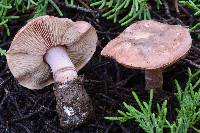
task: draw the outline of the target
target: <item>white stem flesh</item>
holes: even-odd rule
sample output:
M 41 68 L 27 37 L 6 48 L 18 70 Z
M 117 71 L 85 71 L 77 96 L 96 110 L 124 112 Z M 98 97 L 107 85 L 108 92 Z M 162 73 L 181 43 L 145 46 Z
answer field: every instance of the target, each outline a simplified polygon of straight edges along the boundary
M 74 64 L 71 61 L 66 51 L 63 47 L 54 47 L 50 49 L 49 49 L 46 54 L 45 59 L 47 63 L 48 63 L 52 70 L 54 78 L 55 81 L 58 82 L 64 83 L 65 82 L 70 81 L 78 77 L 77 72 L 76 72 Z

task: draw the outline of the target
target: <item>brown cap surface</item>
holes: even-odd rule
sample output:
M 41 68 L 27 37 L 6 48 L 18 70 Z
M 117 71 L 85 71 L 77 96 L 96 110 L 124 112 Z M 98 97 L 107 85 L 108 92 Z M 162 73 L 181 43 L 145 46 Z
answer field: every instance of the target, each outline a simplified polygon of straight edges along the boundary
M 175 62 L 187 53 L 191 46 L 192 40 L 187 28 L 177 25 L 170 25 L 164 24 L 151 20 L 144 20 L 135 23 L 130 26 L 123 31 L 116 39 L 110 41 L 102 51 L 101 54 L 107 57 L 111 57 L 121 64 L 130 68 L 149 69 L 153 69 L 162 68 L 167 66 Z
M 89 61 L 96 49 L 97 35 L 95 30 L 89 23 L 81 21 L 73 22 L 72 20 L 65 18 L 59 18 L 51 16 L 45 16 L 39 17 L 31 21 L 20 30 L 16 35 L 13 40 L 9 50 L 8 49 L 6 57 L 7 59 L 8 65 L 14 77 L 18 80 L 20 84 L 30 89 L 40 89 L 52 83 L 53 83 L 53 79 L 50 68 L 43 58 L 46 53 L 46 51 L 52 47 L 61 46 L 65 47 L 68 54 L 75 66 L 77 71 L 79 70 Z

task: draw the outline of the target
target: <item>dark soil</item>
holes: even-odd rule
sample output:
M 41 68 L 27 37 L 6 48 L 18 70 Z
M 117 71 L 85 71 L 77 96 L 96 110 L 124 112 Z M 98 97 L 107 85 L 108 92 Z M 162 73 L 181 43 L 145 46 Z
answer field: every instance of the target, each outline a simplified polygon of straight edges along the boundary
M 53 86 L 51 85 L 41 90 L 30 90 L 19 85 L 12 75 L 7 65 L 5 57 L 0 57 L 0 133 L 70 133 L 128 133 L 130 132 L 139 133 L 145 132 L 140 128 L 136 122 L 132 121 L 123 124 L 105 120 L 103 117 L 117 114 L 117 109 L 123 109 L 121 102 L 125 101 L 133 105 L 137 105 L 130 92 L 134 90 L 142 100 L 147 100 L 149 95 L 147 91 L 144 90 L 144 72 L 141 70 L 135 70 L 127 69 L 114 61 L 100 56 L 100 52 L 107 43 L 110 40 L 116 37 L 119 33 L 123 31 L 125 27 L 122 27 L 118 24 L 113 24 L 112 22 L 100 17 L 99 12 L 68 8 L 61 4 L 62 10 L 64 12 L 64 16 L 76 20 L 84 20 L 91 23 L 97 30 L 99 41 L 98 40 L 97 50 L 90 62 L 79 72 L 80 75 L 84 75 L 85 81 L 85 87 L 87 92 L 92 100 L 95 113 L 95 118 L 85 125 L 72 130 L 64 130 L 59 125 L 59 119 L 56 110 L 56 100 L 53 91 Z M 200 62 L 199 58 L 200 54 L 200 44 L 197 39 L 196 33 L 192 33 L 193 41 L 193 45 L 187 57 L 181 60 L 174 65 L 164 70 L 164 90 L 154 97 L 154 101 L 160 103 L 166 99 L 169 99 L 168 106 L 168 119 L 172 121 L 176 118 L 175 108 L 178 107 L 174 94 L 175 94 L 176 90 L 174 83 L 174 79 L 178 79 L 183 86 L 187 80 L 187 68 L 189 67 L 194 71 L 200 68 Z M 199 20 L 199 18 L 192 16 L 190 10 L 179 5 L 180 14 L 176 13 L 174 3 L 164 3 L 162 7 L 159 11 L 152 7 L 153 19 L 165 23 L 171 24 L 192 25 Z M 9 23 L 11 34 L 10 38 L 3 34 L 3 30 L 0 30 L 0 48 L 8 49 L 13 38 L 16 33 L 26 22 L 26 20 L 32 16 L 32 10 L 23 14 L 18 12 L 18 15 L 22 15 L 21 19 Z M 49 15 L 53 15 L 57 16 L 53 10 L 49 9 Z M 200 128 L 200 123 L 195 126 Z M 190 132 L 195 132 L 191 130 Z

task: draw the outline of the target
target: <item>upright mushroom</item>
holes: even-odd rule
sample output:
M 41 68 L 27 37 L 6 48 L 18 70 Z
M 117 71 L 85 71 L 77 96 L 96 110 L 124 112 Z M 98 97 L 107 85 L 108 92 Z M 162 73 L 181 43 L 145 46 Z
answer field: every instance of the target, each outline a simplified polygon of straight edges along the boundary
M 107 57 L 111 57 L 121 64 L 127 67 L 131 68 L 144 69 L 145 71 L 145 80 L 146 84 L 145 89 L 161 89 L 163 84 L 162 70 L 169 65 L 174 63 L 186 54 L 190 48 L 192 43 L 191 37 L 187 29 L 179 25 L 172 25 L 164 24 L 151 20 L 144 20 L 135 23 L 131 25 L 126 29 L 115 39 L 110 41 L 107 45 L 102 51 L 101 54 Z
M 82 21 L 73 22 L 72 20 L 65 18 L 59 18 L 51 16 L 45 16 L 39 17 L 31 21 L 20 30 L 19 31 L 14 38 L 6 56 L 9 68 L 12 73 L 21 85 L 30 89 L 41 89 L 46 86 L 50 84 L 55 82 L 54 89 L 54 93 L 56 97 L 57 104 L 56 108 L 60 118 L 60 122 L 61 126 L 66 127 L 75 127 L 85 122 L 89 116 L 92 110 L 92 106 L 90 102 L 89 98 L 83 86 L 82 78 L 78 76 L 77 72 L 89 61 L 96 49 L 97 35 L 95 30 L 89 23 Z

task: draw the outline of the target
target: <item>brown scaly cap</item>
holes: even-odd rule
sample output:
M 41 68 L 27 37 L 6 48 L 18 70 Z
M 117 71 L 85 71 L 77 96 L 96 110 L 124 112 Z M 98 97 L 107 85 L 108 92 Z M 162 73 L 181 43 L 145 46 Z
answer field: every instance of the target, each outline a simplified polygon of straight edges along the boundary
M 107 45 L 102 51 L 101 54 L 107 57 L 111 57 L 121 64 L 130 68 L 149 69 L 155 69 L 165 67 L 175 62 L 187 53 L 191 46 L 192 40 L 187 28 L 177 25 L 172 25 L 164 24 L 151 20 L 144 20 L 135 23 L 130 26 L 115 39 L 110 41 Z
M 16 35 L 13 40 L 9 50 L 8 49 L 6 57 L 7 59 L 8 65 L 12 73 L 22 86 L 24 86 L 30 89 L 40 89 L 52 83 L 53 83 L 53 79 L 50 68 L 46 62 L 43 59 L 46 52 L 49 49 L 56 46 L 61 46 L 65 47 L 68 54 L 75 66 L 77 71 L 79 70 L 89 61 L 96 49 L 97 35 L 95 30 L 89 23 L 82 21 L 73 22 L 72 20 L 65 18 L 59 18 L 51 16 L 42 16 L 35 19 L 31 21 L 20 30 Z

